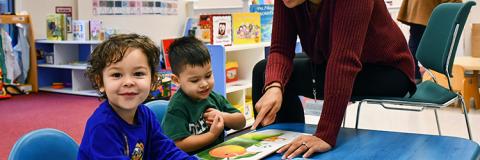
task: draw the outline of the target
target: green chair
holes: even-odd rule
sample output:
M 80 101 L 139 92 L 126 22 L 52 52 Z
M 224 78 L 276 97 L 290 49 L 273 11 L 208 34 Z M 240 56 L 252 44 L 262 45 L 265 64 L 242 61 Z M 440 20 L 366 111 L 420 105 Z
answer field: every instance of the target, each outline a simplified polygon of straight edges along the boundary
M 451 72 L 459 40 L 471 8 L 477 3 L 472 1 L 468 1 L 464 3 L 445 3 L 438 6 L 434 9 L 416 53 L 417 60 L 426 68 L 444 74 L 448 80 L 449 88 L 447 89 L 436 83 L 435 77 L 431 74 L 434 81 L 425 81 L 417 85 L 417 90 L 413 95 L 404 97 L 378 97 L 372 98 L 366 97 L 362 97 L 357 108 L 357 114 L 355 128 L 358 129 L 360 109 L 362 103 L 366 102 L 372 104 L 379 104 L 385 108 L 390 109 L 417 111 L 421 111 L 425 107 L 430 107 L 434 109 L 438 132 L 441 136 L 440 126 L 436 109 L 445 107 L 454 102 L 460 100 L 464 115 L 470 141 L 472 137 L 464 100 L 460 94 L 453 91 L 450 82 L 452 76 Z M 388 104 L 414 106 L 416 107 L 397 107 L 387 106 Z

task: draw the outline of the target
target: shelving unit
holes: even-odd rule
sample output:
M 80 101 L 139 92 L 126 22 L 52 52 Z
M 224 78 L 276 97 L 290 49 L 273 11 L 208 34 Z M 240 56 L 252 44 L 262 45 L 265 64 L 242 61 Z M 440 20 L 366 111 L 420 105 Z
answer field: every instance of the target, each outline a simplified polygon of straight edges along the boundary
M 87 63 L 88 57 L 93 50 L 101 41 L 63 41 L 41 40 L 37 40 L 36 43 L 37 48 L 47 53 L 53 53 L 53 64 L 47 64 L 44 62 L 39 62 L 38 67 L 38 78 L 39 90 L 44 91 L 91 96 L 98 96 L 95 90 L 91 87 L 91 83 L 85 75 L 85 71 L 87 67 Z M 65 88 L 59 89 L 50 88 L 53 82 L 62 82 L 65 84 Z
M 234 45 L 230 46 L 212 45 L 207 46 L 211 55 L 211 61 L 213 73 L 215 81 L 214 91 L 225 96 L 229 101 L 233 105 L 237 105 L 242 106 L 246 109 L 248 109 L 248 105 L 252 105 L 246 103 L 246 99 L 250 97 L 251 99 L 252 89 L 252 75 L 253 69 L 256 63 L 265 58 L 265 48 L 270 46 L 270 43 L 266 42 L 256 44 Z M 239 80 L 230 83 L 226 83 L 226 75 L 225 70 L 227 61 L 236 61 L 238 64 L 238 70 L 237 72 Z M 251 126 L 253 123 L 253 118 L 247 121 L 247 126 Z M 253 110 L 249 110 L 249 112 L 253 112 Z M 234 132 L 233 130 L 228 132 Z

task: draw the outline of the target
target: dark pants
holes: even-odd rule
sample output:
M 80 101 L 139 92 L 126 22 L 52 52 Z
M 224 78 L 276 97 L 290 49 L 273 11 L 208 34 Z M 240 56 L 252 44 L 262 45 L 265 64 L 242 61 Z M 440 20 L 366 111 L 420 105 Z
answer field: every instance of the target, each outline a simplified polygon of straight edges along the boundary
M 352 97 L 369 96 L 389 96 L 402 97 L 406 95 L 408 91 L 412 89 L 413 86 L 407 76 L 399 70 L 388 66 L 374 65 L 365 64 L 357 75 L 354 84 L 352 95 Z M 298 58 L 298 55 L 294 60 L 292 74 L 284 89 L 283 102 L 280 110 L 277 114 L 275 123 L 288 122 L 305 122 L 303 108 L 300 100 L 298 96 L 301 95 L 306 97 L 313 98 L 312 87 L 312 64 L 308 57 Z M 263 94 L 262 91 L 264 84 L 266 60 L 262 60 L 256 64 L 253 71 L 252 90 L 252 97 L 254 106 Z M 315 66 L 317 98 L 319 99 L 323 99 L 324 83 L 326 66 L 323 64 Z M 258 111 L 254 111 L 255 117 Z
M 425 30 L 426 26 L 422 25 L 415 24 L 411 24 L 410 27 L 410 37 L 408 42 L 409 48 L 411 52 L 414 59 L 415 65 L 415 78 L 421 80 L 422 78 L 422 76 L 419 70 L 418 60 L 417 60 L 416 56 L 416 52 L 421 39 Z

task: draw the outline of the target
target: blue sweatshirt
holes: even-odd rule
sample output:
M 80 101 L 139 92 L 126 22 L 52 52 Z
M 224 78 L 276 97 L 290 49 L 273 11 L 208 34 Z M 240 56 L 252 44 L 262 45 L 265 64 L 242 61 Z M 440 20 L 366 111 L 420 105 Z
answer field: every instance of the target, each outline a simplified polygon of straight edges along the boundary
M 146 160 L 153 159 L 195 159 L 176 147 L 173 141 L 167 138 L 162 132 L 163 132 L 152 111 L 142 104 L 137 109 L 135 124 L 133 125 L 126 123 L 112 108 L 107 101 L 104 101 L 96 110 L 87 122 L 84 135 L 79 149 L 78 160 L 89 159 L 142 159 Z

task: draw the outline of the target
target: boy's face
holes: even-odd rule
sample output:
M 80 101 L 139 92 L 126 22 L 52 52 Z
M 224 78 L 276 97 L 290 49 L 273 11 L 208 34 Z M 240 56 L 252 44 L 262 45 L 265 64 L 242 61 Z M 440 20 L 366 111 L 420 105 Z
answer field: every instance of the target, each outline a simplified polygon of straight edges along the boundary
M 214 86 L 214 81 L 213 74 L 210 63 L 203 66 L 197 66 L 187 65 L 182 72 L 178 75 L 172 75 L 172 79 L 182 90 L 189 97 L 194 100 L 202 100 L 207 99 Z
M 108 99 L 114 110 L 118 112 L 121 111 L 126 112 L 131 111 L 135 111 L 139 105 L 146 99 L 149 94 L 151 85 L 151 73 L 150 69 L 146 55 L 139 49 L 133 48 L 129 48 L 126 53 L 122 60 L 116 63 L 108 65 L 102 72 L 103 78 L 103 86 L 99 89 L 105 92 Z

